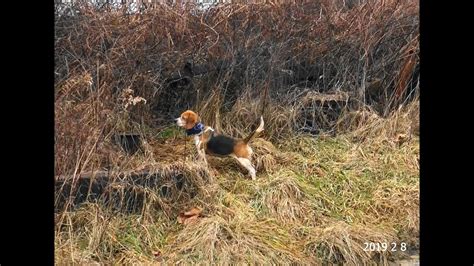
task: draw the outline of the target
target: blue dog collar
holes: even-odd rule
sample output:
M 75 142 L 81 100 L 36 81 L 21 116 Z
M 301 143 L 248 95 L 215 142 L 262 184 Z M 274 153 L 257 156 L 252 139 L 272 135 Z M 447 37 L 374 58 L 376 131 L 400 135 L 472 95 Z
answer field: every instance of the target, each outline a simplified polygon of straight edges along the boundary
M 197 123 L 193 128 L 189 129 L 186 130 L 187 137 L 188 136 L 195 135 L 199 134 L 203 132 L 204 126 L 202 123 Z

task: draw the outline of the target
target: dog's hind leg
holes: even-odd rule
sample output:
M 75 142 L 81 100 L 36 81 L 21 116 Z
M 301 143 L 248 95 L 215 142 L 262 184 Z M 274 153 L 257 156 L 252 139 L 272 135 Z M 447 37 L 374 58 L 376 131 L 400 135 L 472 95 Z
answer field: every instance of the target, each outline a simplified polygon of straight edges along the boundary
M 249 175 L 251 176 L 252 180 L 256 180 L 256 171 L 250 160 L 246 158 L 237 157 L 233 157 L 236 158 L 239 163 L 249 171 Z

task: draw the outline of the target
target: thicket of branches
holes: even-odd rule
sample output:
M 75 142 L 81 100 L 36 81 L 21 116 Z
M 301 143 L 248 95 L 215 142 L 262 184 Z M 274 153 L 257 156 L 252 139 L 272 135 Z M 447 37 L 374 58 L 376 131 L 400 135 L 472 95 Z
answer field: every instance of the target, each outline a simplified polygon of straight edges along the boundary
M 197 8 L 194 4 L 172 5 L 157 4 L 135 8 L 141 12 L 130 12 L 132 4 L 95 6 L 81 1 L 67 7 L 58 3 L 55 22 L 55 67 L 56 141 L 57 157 L 84 159 L 86 155 L 70 154 L 88 146 L 99 152 L 102 141 L 115 132 L 147 127 L 158 129 L 171 123 L 170 119 L 189 107 L 200 112 L 205 122 L 227 133 L 240 134 L 261 114 L 265 116 L 268 135 L 278 137 L 289 132 L 302 131 L 313 133 L 335 130 L 339 118 L 345 111 L 370 109 L 383 116 L 417 96 L 419 71 L 418 42 L 418 1 L 409 0 L 391 1 L 333 1 L 321 0 L 296 3 L 280 3 L 224 4 L 204 10 Z M 79 167 L 72 160 L 68 167 Z

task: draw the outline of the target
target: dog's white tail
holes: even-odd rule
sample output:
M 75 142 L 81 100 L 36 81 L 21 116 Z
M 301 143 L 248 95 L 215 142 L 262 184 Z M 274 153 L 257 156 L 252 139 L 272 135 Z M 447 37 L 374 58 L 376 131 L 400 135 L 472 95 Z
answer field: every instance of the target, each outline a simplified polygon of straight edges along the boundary
M 260 134 L 264 129 L 264 123 L 263 116 L 261 116 L 260 119 L 260 123 L 258 127 L 248 136 L 243 140 L 245 142 L 243 143 L 248 143 Z

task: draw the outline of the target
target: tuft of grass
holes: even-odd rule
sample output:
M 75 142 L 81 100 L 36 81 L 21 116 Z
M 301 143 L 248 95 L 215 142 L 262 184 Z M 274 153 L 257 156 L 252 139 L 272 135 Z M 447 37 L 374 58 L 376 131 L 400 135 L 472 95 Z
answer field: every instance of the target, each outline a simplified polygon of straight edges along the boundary
M 292 171 L 284 170 L 268 176 L 269 180 L 260 186 L 257 197 L 254 204 L 262 207 L 261 217 L 274 217 L 283 222 L 284 223 L 290 223 L 299 220 L 304 220 L 309 213 L 308 209 L 304 202 L 306 196 L 298 183 L 294 173 Z
M 328 225 L 311 231 L 309 239 L 305 245 L 306 252 L 320 258 L 323 263 L 345 263 L 351 265 L 361 265 L 370 262 L 375 264 L 388 265 L 388 257 L 391 253 L 390 250 L 383 252 L 364 251 L 365 243 L 394 243 L 396 237 L 394 233 L 389 230 L 379 229 L 381 228 L 359 224 L 349 224 L 338 221 L 334 221 Z

